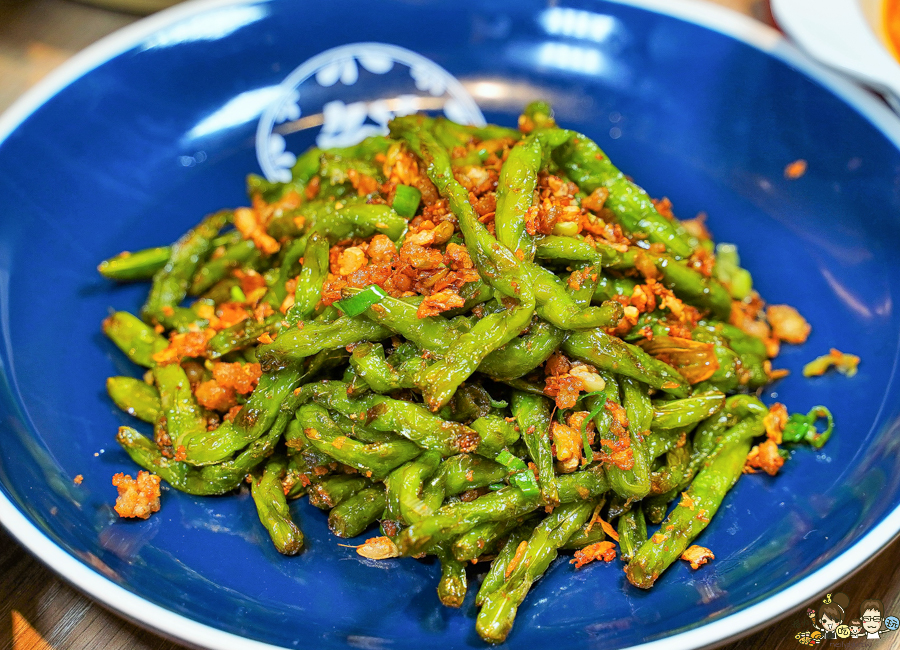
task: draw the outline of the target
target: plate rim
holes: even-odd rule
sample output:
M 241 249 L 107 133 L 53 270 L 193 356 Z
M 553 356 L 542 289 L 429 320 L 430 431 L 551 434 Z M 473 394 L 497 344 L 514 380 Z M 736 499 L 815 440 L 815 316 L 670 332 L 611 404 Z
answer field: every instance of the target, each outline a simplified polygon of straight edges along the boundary
M 803 50 L 823 64 L 883 94 L 896 111 L 900 112 L 900 63 L 895 59 L 875 32 L 863 13 L 859 0 L 829 0 L 829 8 L 818 5 L 819 0 L 771 0 L 771 11 L 776 22 Z M 839 33 L 855 46 L 850 48 L 835 46 L 834 33 Z M 815 20 L 808 20 L 809 14 L 814 14 Z
M 119 585 L 58 545 L 18 507 L 0 486 L 0 524 L 33 555 L 62 578 L 111 611 L 147 629 L 183 643 L 212 650 L 277 650 L 278 646 L 230 633 L 197 621 L 156 604 Z M 748 16 L 704 0 L 604 0 L 611 3 L 639 8 L 697 25 L 732 38 L 786 63 L 838 96 L 900 149 L 900 118 L 872 94 L 817 62 L 794 46 L 776 30 Z M 858 541 L 819 569 L 783 590 L 728 616 L 677 634 L 627 648 L 622 650 L 695 650 L 742 637 L 777 620 L 845 578 L 875 557 L 900 531 L 900 505 Z M 0 117 L 0 146 L 37 110 L 65 88 L 99 66 L 137 46 L 154 33 L 180 21 L 212 10 L 239 5 L 266 4 L 264 0 L 190 0 L 125 26 L 80 51 L 23 94 Z

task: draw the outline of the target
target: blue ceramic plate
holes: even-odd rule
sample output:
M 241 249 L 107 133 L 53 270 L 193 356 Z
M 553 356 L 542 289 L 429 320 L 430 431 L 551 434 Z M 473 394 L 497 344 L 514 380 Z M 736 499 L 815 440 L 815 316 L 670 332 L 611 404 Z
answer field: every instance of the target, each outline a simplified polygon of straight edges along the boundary
M 682 217 L 705 211 L 718 240 L 736 242 L 761 294 L 771 302 L 795 304 L 814 326 L 806 346 L 785 349 L 777 363 L 793 373 L 765 395 L 801 412 L 820 402 L 832 408 L 839 430 L 822 452 L 799 449 L 777 479 L 757 474 L 742 479 L 702 538 L 718 559 L 695 573 L 680 561 L 647 593 L 626 585 L 619 562 L 575 570 L 558 560 L 522 606 L 508 645 L 517 648 L 694 648 L 728 638 L 794 609 L 852 571 L 890 540 L 900 527 L 900 463 L 898 426 L 896 250 L 900 249 L 900 123 L 876 100 L 816 67 L 769 30 L 727 11 L 684 0 L 635 4 L 597 1 L 337 1 L 317 2 L 200 2 L 177 7 L 126 29 L 79 55 L 10 110 L 0 122 L 0 357 L 1 368 L 0 518 L 16 537 L 62 575 L 121 614 L 189 643 L 221 649 L 270 647 L 479 648 L 471 594 L 460 611 L 442 608 L 435 593 L 439 567 L 427 561 L 367 562 L 328 533 L 322 512 L 296 505 L 310 548 L 297 558 L 280 557 L 267 540 L 247 495 L 199 499 L 167 490 L 161 511 L 145 523 L 116 521 L 111 474 L 136 470 L 113 440 L 118 426 L 129 421 L 104 396 L 105 377 L 136 372 L 99 332 L 109 309 L 138 310 L 147 286 L 113 286 L 95 273 L 97 261 L 117 251 L 168 243 L 210 211 L 244 203 L 243 176 L 263 170 L 275 179 L 309 144 L 339 143 L 378 129 L 390 115 L 420 106 L 460 118 L 512 124 L 525 101 L 542 96 L 555 104 L 560 122 L 595 137 L 619 166 L 656 196 L 668 196 Z M 800 366 L 833 346 L 862 356 L 859 375 L 802 379 Z M 783 168 L 799 158 L 809 162 L 803 178 L 786 181 Z

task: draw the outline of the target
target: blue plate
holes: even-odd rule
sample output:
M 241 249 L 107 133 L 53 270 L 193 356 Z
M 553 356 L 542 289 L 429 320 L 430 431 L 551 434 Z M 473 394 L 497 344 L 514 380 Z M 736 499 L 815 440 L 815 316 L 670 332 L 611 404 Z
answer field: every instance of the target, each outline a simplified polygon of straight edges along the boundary
M 166 490 L 161 511 L 145 523 L 116 520 L 111 474 L 136 470 L 113 440 L 117 427 L 130 422 L 104 395 L 105 377 L 137 372 L 99 332 L 109 309 L 138 310 L 147 286 L 113 286 L 95 273 L 98 261 L 118 251 L 168 243 L 210 211 L 245 203 L 244 175 L 262 170 L 275 179 L 311 143 L 339 143 L 379 129 L 388 116 L 420 106 L 462 119 L 513 124 L 523 103 L 540 96 L 554 102 L 561 123 L 589 134 L 653 196 L 669 196 L 681 217 L 705 211 L 717 239 L 737 243 L 759 291 L 769 302 L 795 304 L 814 326 L 806 346 L 786 347 L 776 363 L 792 373 L 765 395 L 801 412 L 820 402 L 833 409 L 838 430 L 824 450 L 798 449 L 778 477 L 744 476 L 701 539 L 718 558 L 695 573 L 680 561 L 648 593 L 626 585 L 620 562 L 575 570 L 562 558 L 535 587 L 519 612 L 508 646 L 518 648 L 697 648 L 758 626 L 810 599 L 863 563 L 900 529 L 900 463 L 898 427 L 896 250 L 900 250 L 900 124 L 876 99 L 820 70 L 769 30 L 726 11 L 687 1 L 659 0 L 646 6 L 597 1 L 341 1 L 192 2 L 138 23 L 77 56 L 0 120 L 0 357 L 1 367 L 0 518 L 13 534 L 67 579 L 124 615 L 190 643 L 216 648 L 310 647 L 479 648 L 472 593 L 459 611 L 443 608 L 434 592 L 440 570 L 432 561 L 368 562 L 327 532 L 324 514 L 302 503 L 295 506 L 310 546 L 299 558 L 280 557 L 268 542 L 246 493 L 226 498 L 196 498 Z M 833 346 L 863 357 L 858 376 L 803 379 L 800 367 Z M 786 180 L 784 166 L 801 158 L 809 163 L 803 178 Z

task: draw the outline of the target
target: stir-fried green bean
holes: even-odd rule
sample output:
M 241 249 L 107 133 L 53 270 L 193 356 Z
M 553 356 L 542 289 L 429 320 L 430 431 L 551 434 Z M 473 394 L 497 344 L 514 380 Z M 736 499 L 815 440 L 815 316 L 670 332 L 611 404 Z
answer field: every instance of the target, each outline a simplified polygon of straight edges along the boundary
M 517 128 L 467 126 L 423 115 L 397 117 L 383 134 L 342 149 L 312 149 L 299 156 L 286 184 L 248 177 L 251 206 L 213 213 L 174 243 L 110 257 L 98 269 L 110 281 L 152 281 L 140 317 L 116 310 L 103 321 L 103 331 L 143 377 L 119 370 L 106 382 L 110 401 L 146 431 L 122 426 L 116 439 L 135 463 L 184 493 L 209 496 L 249 489 L 262 528 L 284 556 L 301 552 L 305 540 L 288 502 L 305 494 L 336 537 L 351 538 L 380 527 L 382 536 L 357 548 L 365 557 L 436 556 L 442 571 L 436 594 L 445 606 L 462 607 L 470 584 L 468 563 L 492 562 L 475 598 L 477 634 L 490 643 L 504 642 L 526 593 L 545 572 L 575 570 L 552 563 L 561 550 L 577 550 L 577 564 L 618 555 L 632 584 L 648 589 L 703 530 L 745 468 L 775 473 L 786 456 L 778 445 L 823 445 L 833 431 L 833 417 L 823 406 L 788 417 L 781 405 L 768 408 L 754 394 L 774 376 L 770 359 L 777 342 L 733 245 L 717 249 L 699 225 L 680 222 L 614 165 L 596 143 L 581 134 L 557 127 L 550 106 L 538 101 L 526 107 Z

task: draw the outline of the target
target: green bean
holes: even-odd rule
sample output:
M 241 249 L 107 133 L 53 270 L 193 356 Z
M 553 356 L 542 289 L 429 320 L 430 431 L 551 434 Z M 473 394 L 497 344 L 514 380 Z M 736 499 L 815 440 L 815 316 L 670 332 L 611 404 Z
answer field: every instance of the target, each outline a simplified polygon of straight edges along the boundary
M 396 213 L 392 207 L 386 205 L 370 204 L 353 204 L 338 210 L 338 215 L 359 228 L 383 234 L 393 241 L 399 240 L 407 230 L 407 220 Z
M 286 283 L 300 272 L 300 260 L 305 255 L 306 243 L 294 240 L 283 248 L 279 266 L 273 270 L 274 278 L 261 301 L 269 304 L 278 313 L 288 296 Z
M 578 550 L 590 545 L 598 543 L 606 539 L 606 535 L 601 525 L 592 519 L 579 530 L 574 533 L 564 545 L 560 547 L 561 549 L 572 550 Z
M 413 461 L 407 464 L 399 476 L 397 492 L 399 509 L 402 519 L 411 525 L 432 513 L 435 504 L 425 502 L 422 498 L 422 493 L 426 480 L 435 473 L 441 461 L 441 455 L 435 451 L 426 451 Z
M 533 306 L 533 302 L 526 275 L 522 270 L 519 260 L 506 248 L 500 245 L 479 220 L 468 200 L 468 192 L 454 179 L 447 152 L 426 128 L 428 121 L 422 116 L 409 116 L 393 120 L 390 127 L 393 135 L 405 141 L 409 146 L 425 163 L 428 175 L 457 217 L 468 251 L 483 280 L 505 295 Z
M 458 124 L 442 117 L 434 119 L 434 128 L 435 134 L 440 136 L 441 143 L 449 149 L 468 144 L 473 140 L 485 141 L 505 139 L 516 141 L 523 136 L 518 130 L 491 124 L 480 126 Z
M 636 280 L 628 277 L 613 277 L 604 273 L 598 273 L 598 281 L 592 298 L 593 302 L 603 302 L 611 299 L 616 295 L 631 296 L 633 292 L 634 287 L 638 284 Z
M 167 433 L 176 452 L 180 451 L 193 452 L 192 440 L 200 435 L 205 435 L 207 431 L 207 421 L 193 394 L 190 382 L 183 368 L 177 362 L 162 366 L 155 366 L 152 370 L 154 382 L 159 392 L 160 404 L 160 413 L 156 426 Z M 211 459 L 195 458 L 191 452 L 186 458 L 189 463 L 198 465 L 216 463 L 220 458 Z
M 365 475 L 377 480 L 382 479 L 398 466 L 418 456 L 422 450 L 416 445 L 406 440 L 399 440 L 380 443 L 363 444 L 346 436 L 323 407 L 313 404 L 307 404 L 297 409 L 297 418 L 302 426 L 305 437 L 314 448 L 340 462 L 355 468 Z
M 144 469 L 157 474 L 174 488 L 192 495 L 218 495 L 227 493 L 240 486 L 248 472 L 265 460 L 270 455 L 283 431 L 274 429 L 265 436 L 254 442 L 232 460 L 219 464 L 195 467 L 185 462 L 172 460 L 163 457 L 157 445 L 130 427 L 120 427 L 117 439 L 133 461 Z
M 483 580 L 475 601 L 476 606 L 482 606 L 489 595 L 501 587 L 505 581 L 505 575 L 510 563 L 513 559 L 519 546 L 530 538 L 535 528 L 534 522 L 529 522 L 514 529 L 500 551 L 498 555 L 491 564 L 490 570 Z
M 478 524 L 491 521 L 498 521 L 523 515 L 535 509 L 540 503 L 540 499 L 527 496 L 515 487 L 510 486 L 480 497 L 470 502 L 459 502 L 446 505 L 403 531 L 398 538 L 397 546 L 404 555 L 411 555 L 421 552 L 431 543 L 463 534 Z
M 496 236 L 500 243 L 523 259 L 533 260 L 535 247 L 533 239 L 525 230 L 525 215 L 531 206 L 541 164 L 541 142 L 534 137 L 529 137 L 514 145 L 501 169 L 497 192 L 497 203 L 494 221 Z
M 462 562 L 475 560 L 482 555 L 491 552 L 500 540 L 506 537 L 511 531 L 522 523 L 522 518 L 513 518 L 496 522 L 487 522 L 476 526 L 462 535 L 453 543 L 452 550 L 456 559 Z
M 480 438 L 477 453 L 492 458 L 505 448 L 511 447 L 520 437 L 520 432 L 517 427 L 502 417 L 494 415 L 488 415 L 476 419 L 471 424 L 471 428 L 477 432 Z
M 539 319 L 532 322 L 527 333 L 513 339 L 504 346 L 493 351 L 479 364 L 478 371 L 499 380 L 512 379 L 524 376 L 546 361 L 559 346 L 565 336 L 565 332 Z
M 283 328 L 284 318 L 279 312 L 259 321 L 254 318 L 248 318 L 218 332 L 207 342 L 207 353 L 209 358 L 215 360 L 233 352 L 245 349 L 249 346 L 255 345 L 263 334 L 275 335 Z
M 458 608 L 462 606 L 467 590 L 466 563 L 457 559 L 445 544 L 436 547 L 435 552 L 441 562 L 442 575 L 437 589 L 438 597 L 442 604 L 448 607 Z
M 363 312 L 368 319 L 402 336 L 417 346 L 439 356 L 445 354 L 460 335 L 471 328 L 471 323 L 467 318 L 461 317 L 451 320 L 438 316 L 433 316 L 419 319 L 417 315 L 417 307 L 409 302 L 387 296 Z M 345 290 L 345 295 L 355 296 L 362 290 L 349 288 Z
M 311 483 L 310 475 L 314 472 L 303 457 L 302 453 L 298 453 L 288 448 L 287 453 L 288 463 L 283 477 L 281 481 L 283 491 L 287 500 L 292 500 L 300 497 L 307 493 L 307 485 Z
M 538 480 L 544 502 L 548 505 L 553 505 L 559 502 L 559 488 L 553 465 L 553 455 L 550 442 L 551 409 L 549 400 L 519 391 L 512 391 L 511 408 L 531 458 L 538 470 Z
M 540 100 L 535 100 L 526 105 L 520 118 L 520 125 L 524 123 L 534 129 L 552 128 L 556 126 L 552 108 L 546 101 Z M 530 130 L 522 125 L 523 132 Z
M 330 531 L 339 537 L 346 538 L 355 537 L 363 532 L 380 517 L 385 508 L 385 491 L 383 486 L 377 485 L 362 490 L 340 503 L 329 513 L 328 522 Z
M 620 556 L 623 561 L 629 562 L 639 547 L 647 540 L 647 531 L 645 518 L 640 503 L 633 505 L 631 509 L 619 517 L 617 527 L 619 536 Z
M 265 370 L 267 365 L 299 360 L 313 355 L 324 350 L 342 348 L 361 341 L 375 341 L 387 338 L 392 334 L 389 330 L 362 317 L 352 317 L 344 316 L 331 323 L 304 322 L 301 327 L 282 331 L 272 343 L 259 346 L 257 354 Z
M 646 520 L 653 524 L 659 524 L 665 519 L 669 506 L 672 502 L 679 494 L 679 490 L 675 489 L 659 495 L 650 495 L 641 501 L 642 507 Z
M 595 241 L 592 245 L 573 237 L 547 236 L 538 241 L 536 254 L 539 259 L 590 262 L 605 268 L 621 271 L 642 267 L 641 260 L 652 264 L 660 275 L 660 282 L 682 299 L 703 309 L 708 309 L 717 318 L 728 318 L 731 310 L 731 297 L 726 288 L 716 280 L 703 275 L 683 262 L 665 254 L 656 254 L 639 247 L 630 247 L 624 253 L 601 241 Z M 624 292 L 629 295 L 634 284 L 617 280 L 613 290 L 606 289 L 610 294 Z
M 100 263 L 97 270 L 108 279 L 119 281 L 137 281 L 150 279 L 160 269 L 165 265 L 170 256 L 170 247 L 166 246 L 145 249 L 133 252 L 125 251 Z
M 652 416 L 652 406 L 646 392 L 639 383 L 625 376 L 621 379 L 622 403 L 626 411 L 629 423 L 628 429 L 629 445 L 633 462 L 629 469 L 611 463 L 606 469 L 611 488 L 622 497 L 639 499 L 647 495 L 650 489 L 650 458 L 644 436 Z
M 298 386 L 344 358 L 344 350 L 332 351 L 328 350 L 307 359 L 303 365 L 285 367 L 261 377 L 257 386 L 232 423 L 225 421 L 217 429 L 210 431 L 195 428 L 191 434 L 180 437 L 180 444 L 185 446 L 186 459 L 195 464 L 207 464 L 219 462 L 258 438 L 275 425 L 278 419 L 286 414 L 291 415 L 304 396 L 294 392 Z
M 433 411 L 438 410 L 448 402 L 460 384 L 471 376 L 486 357 L 493 351 L 507 344 L 523 330 L 530 321 L 534 310 L 533 297 L 530 303 L 527 299 L 518 305 L 510 307 L 505 313 L 489 315 L 479 319 L 471 331 L 461 335 L 452 347 L 442 359 L 418 372 L 415 377 L 415 382 L 422 392 L 427 406 Z
M 601 465 L 595 465 L 572 473 L 558 476 L 559 494 L 559 503 L 568 503 L 593 499 L 602 495 L 610 489 L 609 480 Z
M 533 260 L 535 249 L 534 239 L 526 232 L 525 216 L 532 204 L 533 194 L 537 184 L 537 176 L 544 158 L 549 158 L 550 150 L 565 140 L 552 135 L 548 138 L 532 135 L 518 142 L 510 151 L 501 169 L 497 191 L 497 206 L 494 220 L 496 235 L 499 242 L 522 259 Z
M 152 328 L 128 312 L 120 311 L 114 313 L 104 320 L 102 327 L 104 332 L 126 355 L 131 361 L 143 367 L 150 368 L 154 366 L 153 355 L 168 347 L 168 341 Z
M 329 510 L 371 485 L 371 481 L 362 476 L 356 475 L 339 474 L 334 476 L 324 478 L 309 487 L 308 491 L 310 503 L 321 510 Z
M 161 414 L 161 409 L 159 391 L 154 387 L 141 380 L 130 377 L 120 376 L 108 378 L 106 384 L 108 394 L 116 405 L 124 411 L 143 421 L 150 423 L 155 423 Z
M 637 380 L 678 397 L 686 397 L 690 390 L 687 381 L 670 366 L 653 358 L 636 346 L 629 344 L 598 329 L 570 332 L 561 347 L 567 355 L 592 365 L 600 369 Z
M 711 392 L 695 394 L 690 397 L 682 399 L 656 403 L 653 408 L 653 420 L 650 428 L 655 430 L 679 428 L 694 424 L 711 416 L 718 412 L 725 404 L 725 394 L 711 390 Z
M 605 188 L 610 192 L 604 206 L 612 211 L 623 228 L 628 232 L 646 234 L 651 242 L 663 244 L 677 256 L 683 258 L 689 257 L 693 251 L 689 243 L 679 235 L 672 223 L 658 212 L 646 192 L 617 169 L 602 150 L 586 136 L 567 130 L 568 141 L 554 151 L 553 158 L 582 191 L 588 194 L 601 187 Z
M 296 283 L 294 304 L 290 307 L 286 315 L 289 321 L 295 323 L 309 318 L 314 312 L 321 299 L 322 287 L 329 270 L 329 248 L 327 239 L 318 233 L 313 233 L 308 240 L 303 260 L 302 269 Z
M 501 481 L 506 478 L 508 471 L 506 467 L 492 460 L 474 454 L 459 454 L 445 459 L 440 466 L 432 480 L 433 482 L 440 481 L 444 487 L 447 496 L 453 496 L 468 490 L 484 487 Z
M 198 267 L 192 278 L 188 293 L 195 296 L 202 294 L 224 278 L 233 270 L 253 261 L 260 253 L 253 241 L 248 239 L 242 239 L 237 231 L 231 231 L 238 236 L 237 240 L 214 252 L 210 258 Z M 220 249 L 222 254 L 217 255 Z
M 538 306 L 536 310 L 539 316 L 560 329 L 572 330 L 609 327 L 615 325 L 622 317 L 622 306 L 614 302 L 606 303 L 599 307 L 581 307 L 568 292 L 565 284 L 550 271 L 533 263 L 528 263 L 526 269 L 530 276 Z
M 421 405 L 377 395 L 370 395 L 357 399 L 350 399 L 347 394 L 347 385 L 341 382 L 319 382 L 311 388 L 311 397 L 333 411 L 339 412 L 347 417 L 361 420 L 363 424 L 379 431 L 392 431 L 426 449 L 436 449 L 445 457 L 476 449 L 479 435 L 469 427 L 440 419 Z
M 687 435 L 695 427 L 689 426 L 687 427 L 657 430 L 652 428 L 646 440 L 649 457 L 655 459 L 677 446 Z
M 351 419 L 339 413 L 333 412 L 330 414 L 334 420 L 345 434 L 354 439 L 367 444 L 377 442 L 383 442 L 402 439 L 401 437 L 389 431 L 378 431 Z
M 396 369 L 385 360 L 384 349 L 380 343 L 366 343 L 358 344 L 353 350 L 350 357 L 351 366 L 360 378 L 374 391 L 380 393 L 386 393 L 398 390 L 402 388 L 412 388 L 414 385 L 411 379 L 401 376 Z
M 662 524 L 659 531 L 642 544 L 626 568 L 626 576 L 633 585 L 645 589 L 650 588 L 666 568 L 673 563 L 705 528 L 718 509 L 724 497 L 741 475 L 750 444 L 748 440 L 740 440 L 726 448 L 697 475 L 683 498 Z
M 558 549 L 572 537 L 590 516 L 594 506 L 593 502 L 588 501 L 559 506 L 536 527 L 519 561 L 512 570 L 507 566 L 508 576 L 502 585 L 486 595 L 476 620 L 476 629 L 481 638 L 492 643 L 500 643 L 505 640 L 512 626 L 518 607 L 524 599 L 534 582 L 541 577 L 558 554 Z
M 662 468 L 651 473 L 650 480 L 650 495 L 664 494 L 678 488 L 685 478 L 688 471 L 692 453 L 692 447 L 689 441 L 682 446 L 676 447 L 667 453 L 665 464 Z
M 165 265 L 155 273 L 149 295 L 141 311 L 142 318 L 149 322 L 158 322 L 166 326 L 175 325 L 173 316 L 175 309 L 185 297 L 192 278 L 200 261 L 210 249 L 211 241 L 232 216 L 231 212 L 223 211 L 208 216 L 195 228 L 187 233 L 172 246 L 169 258 Z
M 286 555 L 295 555 L 301 550 L 304 540 L 303 535 L 292 519 L 283 488 L 282 481 L 287 469 L 287 459 L 277 454 L 268 460 L 262 472 L 255 470 L 251 484 L 251 493 L 260 521 L 267 530 L 274 545 L 279 552 Z

